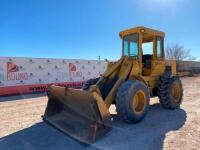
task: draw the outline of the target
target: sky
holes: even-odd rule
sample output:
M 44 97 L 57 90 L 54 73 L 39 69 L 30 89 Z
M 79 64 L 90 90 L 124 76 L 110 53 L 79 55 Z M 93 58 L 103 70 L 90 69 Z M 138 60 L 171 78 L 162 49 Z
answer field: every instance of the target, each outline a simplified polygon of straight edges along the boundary
M 200 61 L 200 1 L 198 0 L 0 0 L 0 56 L 32 57 L 47 58 L 86 59 L 98 59 L 98 55 L 103 59 L 115 60 L 120 58 L 121 52 L 121 40 L 119 37 L 119 31 L 137 26 L 144 26 L 157 29 L 166 32 L 165 42 L 165 46 L 177 43 L 184 45 L 185 49 L 189 49 L 192 56 L 195 56 Z

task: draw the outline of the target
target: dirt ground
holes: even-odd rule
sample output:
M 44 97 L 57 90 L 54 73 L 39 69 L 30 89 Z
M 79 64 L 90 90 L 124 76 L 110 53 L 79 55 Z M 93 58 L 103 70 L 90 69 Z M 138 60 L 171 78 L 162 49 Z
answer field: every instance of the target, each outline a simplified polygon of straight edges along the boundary
M 111 132 L 91 146 L 84 146 L 65 135 L 43 122 L 41 118 L 47 103 L 47 98 L 45 94 L 24 95 L 11 97 L 4 97 L 0 98 L 0 150 L 55 150 L 78 149 L 85 150 L 102 149 L 119 150 L 123 149 L 126 150 L 143 149 L 152 150 L 159 149 L 172 150 L 176 149 L 187 150 L 200 150 L 200 77 L 188 77 L 186 78 L 182 78 L 184 89 L 184 99 L 180 109 L 176 110 L 167 110 L 162 108 L 158 102 L 157 98 L 151 100 L 151 105 L 148 114 L 144 120 L 137 124 L 130 124 L 124 123 L 117 115 L 113 116 L 113 129 Z M 112 112 L 116 111 L 114 106 L 111 109 Z

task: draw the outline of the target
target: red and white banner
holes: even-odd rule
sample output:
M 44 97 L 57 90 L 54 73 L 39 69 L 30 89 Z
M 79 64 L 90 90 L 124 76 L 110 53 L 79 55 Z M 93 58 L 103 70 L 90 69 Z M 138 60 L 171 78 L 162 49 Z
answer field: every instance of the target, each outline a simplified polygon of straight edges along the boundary
M 107 64 L 105 61 L 87 60 L 60 59 L 31 58 L 7 57 L 0 57 L 0 96 L 5 95 L 21 94 L 28 93 L 41 92 L 46 91 L 49 85 L 54 84 L 79 88 L 82 86 L 83 82 L 90 78 L 97 77 L 105 71 Z

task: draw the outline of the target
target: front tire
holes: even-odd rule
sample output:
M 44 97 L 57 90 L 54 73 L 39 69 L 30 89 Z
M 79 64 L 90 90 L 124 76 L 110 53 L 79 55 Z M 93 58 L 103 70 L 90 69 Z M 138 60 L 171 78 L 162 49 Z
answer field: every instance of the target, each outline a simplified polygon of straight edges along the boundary
M 142 120 L 145 116 L 147 112 L 149 104 L 150 98 L 149 91 L 147 87 L 143 82 L 136 80 L 130 80 L 126 81 L 122 84 L 117 93 L 116 100 L 116 106 L 118 114 L 124 119 L 124 121 L 131 123 L 136 123 Z
M 167 109 L 175 109 L 180 108 L 181 102 L 182 104 L 183 94 L 183 90 L 181 81 L 179 77 L 177 76 L 170 77 L 170 76 L 165 75 L 161 77 L 160 82 L 158 88 L 158 94 L 159 100 L 162 106 L 163 107 Z

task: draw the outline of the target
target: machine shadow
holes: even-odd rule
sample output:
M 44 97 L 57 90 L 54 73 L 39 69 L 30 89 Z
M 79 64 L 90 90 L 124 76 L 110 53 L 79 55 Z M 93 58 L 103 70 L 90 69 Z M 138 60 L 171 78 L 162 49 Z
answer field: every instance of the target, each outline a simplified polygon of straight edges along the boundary
M 165 134 L 171 131 L 175 131 L 179 129 L 185 124 L 186 120 L 186 112 L 182 109 L 171 110 L 163 109 L 159 102 L 150 106 L 147 116 L 140 122 L 136 124 L 130 124 L 126 123 L 117 115 L 113 115 L 113 129 L 109 136 L 104 139 L 105 141 L 108 140 L 107 144 L 113 147 L 111 148 L 113 149 L 141 150 L 162 150 L 163 148 L 165 138 Z
M 146 150 L 144 149 L 152 150 L 156 149 L 159 150 L 163 149 L 163 145 L 166 133 L 177 130 L 183 126 L 186 120 L 186 112 L 182 109 L 173 110 L 169 110 L 163 109 L 159 104 L 151 105 L 148 113 L 145 119 L 141 122 L 137 124 L 128 124 L 123 122 L 117 115 L 113 115 L 113 130 L 109 133 L 100 139 L 92 145 L 86 147 L 80 144 L 76 141 L 53 128 L 47 124 L 43 122 L 34 125 L 30 127 L 4 137 L 0 139 L 0 149 L 7 150 L 5 149 L 14 150 L 18 149 L 23 150 L 54 150 L 78 149 L 82 150 L 110 149 L 114 150 L 118 149 L 131 150 L 141 150 L 139 149 Z
M 55 129 L 49 125 L 43 122 L 40 122 L 28 128 L 26 128 L 22 130 L 9 135 L 2 138 L 0 138 L 0 150 L 59 150 L 78 149 L 82 150 L 86 149 L 91 150 L 98 150 L 100 149 L 91 146 L 87 147 L 84 145 L 79 143 L 73 139 L 65 135 L 59 131 Z

